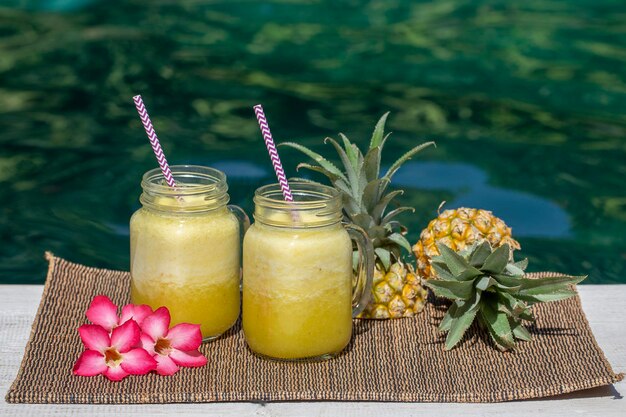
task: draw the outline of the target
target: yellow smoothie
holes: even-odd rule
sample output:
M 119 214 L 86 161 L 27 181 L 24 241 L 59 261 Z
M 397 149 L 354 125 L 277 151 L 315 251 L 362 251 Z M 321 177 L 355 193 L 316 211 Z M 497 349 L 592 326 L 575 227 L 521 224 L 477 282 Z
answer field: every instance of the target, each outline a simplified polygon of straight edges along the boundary
M 346 231 L 339 223 L 323 227 L 297 229 L 273 227 L 257 222 L 246 233 L 244 244 L 243 266 L 244 270 L 243 295 L 243 327 L 247 343 L 254 352 L 270 357 L 284 359 L 304 359 L 339 353 L 350 342 L 352 327 L 351 307 L 352 289 L 352 244 Z
M 131 293 L 132 302 L 136 304 L 148 304 L 154 309 L 165 305 L 170 311 L 173 325 L 183 322 L 200 324 L 204 339 L 218 336 L 231 327 L 238 317 L 240 305 L 240 233 L 237 218 L 224 206 L 217 209 L 198 213 L 174 213 L 143 208 L 139 210 L 132 216 L 130 224 L 131 236 L 131 274 L 132 278 Z M 183 202 L 171 200 L 173 204 L 185 204 Z M 194 197 L 185 197 L 186 202 Z

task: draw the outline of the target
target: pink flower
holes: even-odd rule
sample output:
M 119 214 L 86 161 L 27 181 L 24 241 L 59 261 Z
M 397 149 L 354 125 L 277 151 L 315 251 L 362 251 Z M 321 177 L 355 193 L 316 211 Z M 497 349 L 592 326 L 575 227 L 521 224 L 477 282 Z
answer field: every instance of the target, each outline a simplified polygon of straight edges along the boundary
M 153 357 L 142 348 L 134 348 L 140 342 L 140 327 L 134 320 L 129 320 L 114 328 L 110 336 L 106 329 L 99 325 L 93 324 L 82 325 L 78 330 L 83 344 L 87 349 L 81 355 L 74 366 L 73 374 L 83 376 L 92 376 L 103 374 L 110 380 L 119 381 L 130 374 L 137 375 L 145 374 L 157 368 L 157 363 Z
M 92 301 L 89 308 L 86 313 L 87 318 L 93 323 L 100 326 L 109 332 L 131 319 L 135 321 L 140 325 L 145 318 L 152 313 L 152 309 L 147 305 L 138 305 L 128 304 L 123 307 L 121 317 L 117 316 L 117 306 L 107 297 L 103 295 L 97 295 Z
M 144 319 L 148 316 L 154 312 L 151 307 L 147 305 L 142 305 L 126 304 L 122 309 L 119 324 L 123 324 L 127 321 L 132 319 L 139 325 L 141 325 Z
M 186 367 L 197 367 L 204 366 L 208 360 L 200 353 L 198 349 L 202 341 L 202 337 L 199 325 L 183 323 L 177 325 L 169 329 L 171 319 L 168 308 L 161 307 L 144 319 L 141 325 L 141 343 L 144 349 L 153 356 L 157 363 L 156 372 L 161 375 L 171 375 L 179 371 L 179 366 Z
M 81 354 L 73 368 L 73 374 L 83 376 L 92 376 L 103 374 L 110 380 L 118 381 L 131 374 L 136 375 L 145 374 L 153 370 L 162 375 L 171 375 L 178 371 L 179 366 L 196 367 L 206 365 L 207 359 L 198 351 L 202 338 L 199 325 L 182 323 L 169 329 L 171 318 L 167 307 L 162 307 L 153 312 L 149 306 L 128 304 L 122 308 L 121 317 L 117 316 L 117 306 L 106 296 L 98 295 L 92 301 L 86 313 L 87 317 L 93 324 L 85 324 L 78 329 L 83 343 L 87 349 Z

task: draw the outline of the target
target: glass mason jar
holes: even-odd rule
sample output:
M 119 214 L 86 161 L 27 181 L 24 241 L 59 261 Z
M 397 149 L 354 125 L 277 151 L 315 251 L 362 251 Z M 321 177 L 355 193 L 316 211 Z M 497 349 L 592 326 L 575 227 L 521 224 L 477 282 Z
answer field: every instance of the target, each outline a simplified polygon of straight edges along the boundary
M 175 189 L 168 187 L 159 168 L 146 172 L 141 183 L 143 191 L 140 197 L 142 208 L 135 212 L 130 221 L 131 261 L 131 299 L 133 303 L 150 305 L 154 309 L 164 305 L 169 309 L 173 325 L 183 322 L 200 324 L 204 341 L 216 338 L 232 326 L 238 318 L 240 305 L 240 245 L 242 232 L 249 222 L 243 210 L 235 206 L 227 206 L 229 199 L 226 175 L 217 169 L 199 166 L 172 166 L 171 169 L 177 185 Z
M 319 360 L 333 358 L 348 345 L 352 334 L 352 318 L 362 311 L 369 299 L 374 265 L 374 255 L 371 243 L 364 232 L 356 226 L 342 224 L 342 204 L 340 194 L 332 188 L 312 183 L 296 182 L 291 184 L 294 202 L 285 202 L 278 184 L 261 187 L 255 191 L 255 222 L 246 233 L 243 254 L 243 294 L 242 315 L 245 338 L 250 349 L 260 356 L 283 360 Z M 358 248 L 357 273 L 353 274 L 353 246 L 352 239 Z

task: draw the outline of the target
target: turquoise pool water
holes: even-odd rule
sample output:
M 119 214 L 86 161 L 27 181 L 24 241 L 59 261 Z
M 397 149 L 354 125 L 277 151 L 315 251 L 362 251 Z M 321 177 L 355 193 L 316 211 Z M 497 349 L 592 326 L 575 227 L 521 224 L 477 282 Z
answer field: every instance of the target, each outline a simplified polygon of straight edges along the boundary
M 389 127 L 394 133 L 383 159 L 388 163 L 415 144 L 435 139 L 439 147 L 426 150 L 397 173 L 395 186 L 407 190 L 401 201 L 416 208 L 415 214 L 404 216 L 413 242 L 444 199 L 447 207 L 470 206 L 490 209 L 512 226 L 533 271 L 546 270 L 589 275 L 588 283 L 626 283 L 626 9 L 621 1 L 596 0 L 527 2 L 442 0 L 435 1 L 178 1 L 18 0 L 1 2 L 0 13 L 0 283 L 42 283 L 46 269 L 42 251 L 94 266 L 128 269 L 128 218 L 138 206 L 140 174 L 156 166 L 130 97 L 142 93 L 171 164 L 207 164 L 224 170 L 229 176 L 232 201 L 251 211 L 253 189 L 274 180 L 251 106 L 262 102 L 277 141 L 294 140 L 331 155 L 333 150 L 321 140 L 342 131 L 365 147 L 375 120 L 385 111 L 391 111 Z M 281 152 L 289 176 L 301 155 L 286 149 Z

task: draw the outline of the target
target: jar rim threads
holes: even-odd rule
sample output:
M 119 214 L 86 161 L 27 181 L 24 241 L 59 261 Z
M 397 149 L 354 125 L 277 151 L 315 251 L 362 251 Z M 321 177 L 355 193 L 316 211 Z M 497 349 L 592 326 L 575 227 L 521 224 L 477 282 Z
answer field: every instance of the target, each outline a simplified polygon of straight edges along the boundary
M 222 207 L 228 203 L 229 199 L 226 175 L 222 172 L 213 168 L 194 165 L 174 165 L 170 167 L 177 186 L 173 188 L 168 185 L 159 167 L 148 171 L 143 175 L 141 183 L 143 191 L 140 197 L 140 201 L 144 206 L 161 211 L 176 212 L 198 212 L 212 210 Z

